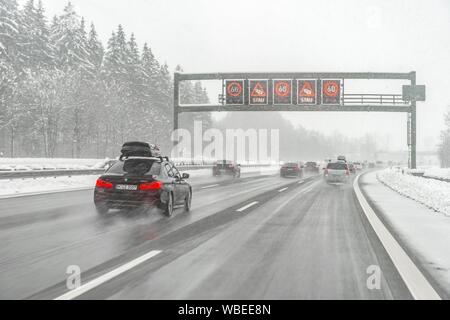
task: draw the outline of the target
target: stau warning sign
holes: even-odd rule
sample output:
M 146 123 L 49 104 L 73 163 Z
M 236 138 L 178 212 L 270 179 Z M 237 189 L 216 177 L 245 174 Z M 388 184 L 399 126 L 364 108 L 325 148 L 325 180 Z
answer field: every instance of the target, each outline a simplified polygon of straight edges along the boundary
M 268 103 L 268 80 L 249 80 L 249 97 L 250 95 L 249 104 L 252 105 L 267 105 Z
M 317 103 L 317 83 L 315 79 L 310 79 L 306 80 L 297 80 L 298 95 L 297 96 L 297 104 L 300 105 L 316 105 Z

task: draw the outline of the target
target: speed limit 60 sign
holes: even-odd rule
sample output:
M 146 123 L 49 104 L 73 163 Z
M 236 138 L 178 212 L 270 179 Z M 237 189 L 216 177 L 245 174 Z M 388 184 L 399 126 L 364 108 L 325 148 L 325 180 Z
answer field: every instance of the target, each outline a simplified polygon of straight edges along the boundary
M 330 80 L 322 80 L 322 104 L 327 105 L 340 105 L 341 99 L 341 81 L 339 80 L 332 79 Z
M 226 96 L 226 104 L 235 105 L 243 105 L 244 103 L 244 81 L 242 80 L 228 80 L 225 82 Z
M 273 80 L 273 104 L 276 105 L 283 105 L 292 104 L 292 80 Z

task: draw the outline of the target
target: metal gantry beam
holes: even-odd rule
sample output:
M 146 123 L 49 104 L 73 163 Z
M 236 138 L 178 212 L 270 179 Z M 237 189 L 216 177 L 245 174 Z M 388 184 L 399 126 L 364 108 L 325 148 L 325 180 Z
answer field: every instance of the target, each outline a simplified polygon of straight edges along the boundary
M 250 73 L 193 73 L 189 74 L 179 73 L 179 81 L 190 80 L 213 80 L 236 79 L 294 79 L 298 78 L 301 79 L 305 78 L 318 79 L 334 78 L 341 79 L 364 79 L 405 80 L 411 80 L 414 76 L 415 72 L 405 73 L 395 73 L 373 72 L 359 72 L 355 73 L 345 72 L 343 73 L 335 72 L 263 72 L 254 72 Z
M 416 114 L 416 101 L 411 101 L 410 104 L 372 104 L 371 100 L 369 104 L 361 104 L 355 103 L 339 105 L 324 105 L 320 103 L 316 105 L 275 105 L 271 104 L 263 105 L 248 105 L 248 102 L 242 105 L 233 105 L 229 106 L 224 104 L 214 105 L 203 105 L 199 104 L 191 105 L 180 105 L 180 82 L 185 81 L 220 80 L 233 80 L 240 79 L 244 80 L 259 79 L 275 80 L 276 79 L 340 79 L 343 81 L 349 79 L 356 79 L 369 80 L 373 79 L 386 80 L 409 80 L 412 87 L 416 85 L 416 71 L 406 73 L 370 72 L 269 72 L 260 72 L 244 73 L 240 72 L 220 73 L 195 73 L 191 74 L 177 73 L 174 74 L 174 115 L 173 124 L 174 130 L 179 129 L 179 114 L 185 112 L 208 112 L 231 111 L 270 111 L 325 112 L 397 112 L 404 112 L 410 115 L 410 124 L 408 127 L 408 135 L 410 138 L 410 147 L 409 160 L 411 168 L 416 168 L 416 123 L 417 119 Z M 342 98 L 345 102 L 345 93 Z

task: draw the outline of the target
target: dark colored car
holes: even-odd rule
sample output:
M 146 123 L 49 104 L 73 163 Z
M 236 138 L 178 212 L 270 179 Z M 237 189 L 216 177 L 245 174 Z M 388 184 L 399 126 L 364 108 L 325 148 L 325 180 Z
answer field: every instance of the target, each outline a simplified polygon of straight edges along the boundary
M 349 171 L 351 174 L 355 174 L 356 172 L 356 168 L 354 164 L 353 163 L 349 163 L 348 166 Z
M 214 165 L 212 171 L 214 176 L 227 175 L 231 175 L 235 178 L 239 178 L 241 174 L 241 166 L 233 161 L 225 160 L 220 160 L 222 161 L 217 161 Z
M 173 164 L 166 158 L 156 157 L 129 157 L 124 160 L 118 161 L 113 165 L 97 180 L 94 195 L 94 203 L 99 214 L 106 214 L 109 209 L 116 209 L 143 207 L 143 208 L 158 207 L 162 209 L 167 216 L 171 216 L 175 206 L 183 205 L 186 212 L 191 209 L 192 193 L 192 189 L 190 185 L 186 180 L 190 176 L 186 173 L 180 174 Z
M 319 164 L 318 166 L 317 162 L 306 162 L 304 168 L 305 172 L 315 173 L 319 173 Z
M 292 163 L 287 163 L 281 166 L 280 171 L 280 176 L 282 177 L 293 176 L 297 177 L 301 177 L 303 176 L 303 172 L 302 167 L 299 163 L 290 162 Z

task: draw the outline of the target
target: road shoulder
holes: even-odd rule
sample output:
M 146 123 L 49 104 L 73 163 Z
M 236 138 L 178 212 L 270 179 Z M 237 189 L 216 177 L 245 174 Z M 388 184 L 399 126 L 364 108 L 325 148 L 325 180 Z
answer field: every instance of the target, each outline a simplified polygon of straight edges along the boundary
M 449 299 L 450 287 L 450 257 L 447 252 L 450 252 L 450 218 L 435 213 L 426 207 L 412 200 L 402 196 L 382 184 L 376 177 L 376 172 L 370 172 L 361 176 L 360 182 L 360 186 L 364 195 L 372 208 L 379 218 L 433 287 L 443 299 Z

